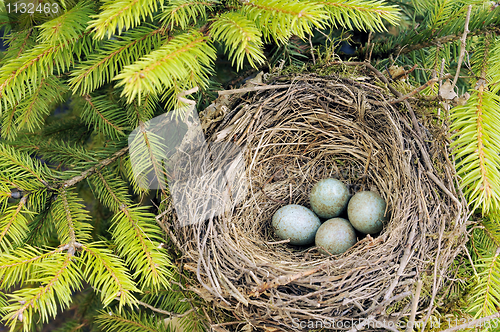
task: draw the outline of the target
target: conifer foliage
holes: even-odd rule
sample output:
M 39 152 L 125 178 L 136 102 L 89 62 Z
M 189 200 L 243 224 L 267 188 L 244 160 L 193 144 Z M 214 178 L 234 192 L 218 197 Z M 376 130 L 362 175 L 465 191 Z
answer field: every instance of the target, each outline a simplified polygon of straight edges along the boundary
M 439 111 L 449 113 L 451 121 L 452 147 L 455 164 L 462 188 L 468 200 L 470 209 L 480 221 L 470 230 L 471 236 L 463 261 L 469 262 L 466 269 L 459 274 L 469 288 L 461 290 L 468 293 L 466 310 L 475 318 L 488 316 L 497 312 L 500 306 L 500 235 L 500 84 L 500 7 L 497 2 L 483 1 L 441 0 L 437 1 L 405 1 L 404 13 L 412 23 L 411 30 L 399 25 L 399 33 L 374 42 L 370 51 L 381 67 L 417 67 L 410 79 L 414 85 L 424 84 L 433 77 L 448 73 L 456 73 L 455 88 L 445 99 Z M 429 95 L 443 94 L 437 82 L 423 92 Z M 366 47 L 358 51 L 360 55 L 368 51 Z M 464 61 L 459 61 L 462 52 Z
M 458 275 L 468 286 L 468 312 L 477 318 L 499 311 L 500 301 L 500 83 L 500 4 L 491 1 L 479 0 L 398 1 L 358 0 L 47 0 L 26 0 L 33 5 L 33 13 L 14 12 L 14 0 L 1 0 L 0 5 L 0 26 L 7 50 L 0 53 L 0 309 L 1 322 L 14 330 L 34 331 L 64 310 L 75 310 L 78 314 L 58 331 L 170 331 L 173 316 L 190 332 L 204 329 L 200 300 L 184 289 L 182 275 L 176 270 L 173 255 L 162 242 L 168 239 L 155 220 L 158 209 L 147 204 L 152 198 L 162 207 L 169 198 L 168 190 L 151 191 L 133 174 L 127 138 L 134 129 L 143 128 L 134 143 L 142 146 L 130 152 L 142 162 L 136 167 L 159 174 L 165 171 L 161 162 L 164 147 L 158 137 L 144 129 L 153 117 L 173 110 L 182 116 L 183 93 L 194 88 L 209 91 L 216 59 L 226 57 L 236 70 L 270 65 L 266 46 L 289 47 L 291 38 L 306 40 L 316 31 L 336 32 L 354 29 L 373 32 L 370 42 L 356 51 L 359 59 L 369 56 L 380 69 L 396 67 L 416 68 L 408 78 L 416 87 L 443 73 L 458 73 L 449 94 L 457 93 L 456 99 L 441 97 L 442 105 L 437 112 L 450 115 L 454 162 L 471 209 L 481 220 L 472 230 L 466 260 L 468 269 Z M 421 92 L 435 97 L 442 86 L 436 82 Z M 387 34 L 388 25 L 396 26 Z
M 170 312 L 178 315 L 180 324 L 193 331 L 202 329 L 200 310 L 196 305 L 196 298 L 185 292 L 171 256 L 162 242 L 166 238 L 155 219 L 156 209 L 144 203 L 155 194 L 160 203 L 168 199 L 168 191 L 150 192 L 133 176 L 126 135 L 155 116 L 183 106 L 179 93 L 193 88 L 208 89 L 220 47 L 237 70 L 245 66 L 257 67 L 266 63 L 265 44 L 273 43 L 283 45 L 294 35 L 304 39 L 316 29 L 341 28 L 383 31 L 386 24 L 396 24 L 399 19 L 399 9 L 382 1 L 358 0 L 271 0 L 218 1 L 214 0 L 122 0 L 82 1 L 74 0 L 26 1 L 33 4 L 32 14 L 13 6 L 19 2 L 4 0 L 0 2 L 0 22 L 7 48 L 0 56 L 0 311 L 4 324 L 15 330 L 33 331 L 78 301 L 79 319 L 69 320 L 59 331 L 166 331 L 172 328 L 157 316 L 171 317 Z M 140 152 L 144 169 L 163 170 L 157 158 L 162 152 L 152 133 L 143 130 L 140 140 L 148 143 Z

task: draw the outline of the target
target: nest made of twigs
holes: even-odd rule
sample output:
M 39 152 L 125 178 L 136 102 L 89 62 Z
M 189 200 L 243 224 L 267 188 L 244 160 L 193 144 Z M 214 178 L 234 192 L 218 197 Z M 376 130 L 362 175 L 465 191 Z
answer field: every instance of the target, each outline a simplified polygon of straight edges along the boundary
M 212 142 L 226 142 L 243 149 L 245 173 L 233 182 L 233 198 L 245 192 L 219 215 L 200 213 L 198 222 L 178 226 L 174 214 L 163 220 L 182 256 L 184 269 L 192 271 L 192 282 L 200 286 L 195 291 L 218 308 L 228 309 L 238 319 L 254 326 L 270 325 L 288 330 L 299 329 L 298 321 L 334 319 L 338 322 L 367 317 L 373 322 L 385 319 L 395 321 L 408 316 L 411 308 L 415 281 L 426 276 L 432 296 L 420 296 L 419 311 L 431 305 L 439 289 L 448 281 L 449 267 L 465 240 L 464 233 L 467 210 L 462 193 L 456 190 L 456 177 L 453 164 L 449 158 L 446 130 L 436 124 L 437 118 L 416 116 L 419 123 L 418 133 L 407 110 L 386 102 L 391 98 L 385 89 L 376 85 L 376 77 L 360 81 L 332 76 L 301 75 L 274 84 L 286 86 L 247 93 L 234 98 L 221 117 L 207 127 L 206 137 Z M 308 196 L 311 188 L 318 180 L 330 177 L 337 178 L 347 184 L 352 194 L 361 190 L 376 190 L 387 202 L 389 219 L 379 236 L 360 236 L 354 246 L 341 256 L 326 256 L 313 246 L 306 248 L 293 247 L 274 237 L 271 225 L 272 214 L 282 206 L 291 203 L 309 206 Z M 200 202 L 191 202 L 193 211 L 199 209 Z

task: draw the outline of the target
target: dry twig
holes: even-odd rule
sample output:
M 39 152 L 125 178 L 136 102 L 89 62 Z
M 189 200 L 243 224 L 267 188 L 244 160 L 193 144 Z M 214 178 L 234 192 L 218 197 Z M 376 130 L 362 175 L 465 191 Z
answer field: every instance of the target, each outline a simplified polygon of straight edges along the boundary
M 292 85 L 290 84 L 286 85 L 271 85 L 259 86 L 249 87 L 238 89 L 234 89 L 228 90 L 218 91 L 218 96 L 229 95 L 234 94 L 251 92 L 255 91 L 270 90 L 288 88 Z
M 418 304 L 422 287 L 422 280 L 419 279 L 417 282 L 417 286 L 415 292 L 412 303 L 411 312 L 407 327 L 406 332 L 412 332 L 415 320 L 416 313 L 418 308 Z
M 451 78 L 452 76 L 451 74 L 447 74 L 441 78 L 434 78 L 429 80 L 429 81 L 405 95 L 393 100 L 389 100 L 389 104 L 394 104 L 402 102 L 407 99 L 420 92 L 429 86 L 437 82 L 440 82 L 445 79 Z
M 469 32 L 468 26 L 469 24 L 472 6 L 473 5 L 469 5 L 468 7 L 465 21 L 464 32 L 461 38 L 460 39 L 461 43 L 460 44 L 460 51 L 458 60 L 457 65 L 457 70 L 452 84 L 452 88 L 451 89 L 453 90 L 458 80 L 461 69 L 461 65 L 463 61 L 465 53 L 466 47 L 466 43 L 467 35 Z

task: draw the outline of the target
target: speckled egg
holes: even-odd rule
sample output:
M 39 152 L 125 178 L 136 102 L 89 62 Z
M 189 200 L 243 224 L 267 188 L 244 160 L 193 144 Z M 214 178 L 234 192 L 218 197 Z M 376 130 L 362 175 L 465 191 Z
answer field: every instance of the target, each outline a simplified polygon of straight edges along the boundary
M 311 190 L 310 197 L 310 204 L 313 211 L 321 218 L 331 218 L 339 216 L 348 204 L 349 198 L 349 192 L 347 187 L 339 180 L 331 178 L 323 179 L 316 183 Z
M 321 225 L 316 234 L 315 239 L 316 246 L 321 248 L 321 251 L 325 250 L 334 255 L 342 254 L 343 253 L 356 243 L 356 234 L 354 229 L 347 219 L 340 218 L 333 218 L 326 221 Z
M 366 234 L 372 234 L 380 232 L 383 227 L 384 215 L 386 207 L 386 203 L 382 197 L 378 193 L 371 191 L 362 191 L 357 193 L 350 199 L 347 211 L 349 220 L 354 228 L 359 231 Z
M 282 239 L 290 239 L 290 244 L 295 245 L 306 245 L 314 242 L 316 232 L 321 225 L 319 218 L 309 209 L 300 205 L 292 204 L 281 207 L 272 217 L 272 224 L 275 234 Z

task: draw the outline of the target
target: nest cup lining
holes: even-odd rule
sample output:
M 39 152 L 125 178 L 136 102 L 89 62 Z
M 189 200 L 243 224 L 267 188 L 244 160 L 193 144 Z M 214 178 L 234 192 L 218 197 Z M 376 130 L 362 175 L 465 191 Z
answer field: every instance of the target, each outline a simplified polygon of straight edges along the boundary
M 297 330 L 297 320 L 331 320 L 342 321 L 369 316 L 373 319 L 400 318 L 409 314 L 413 282 L 423 273 L 432 276 L 436 269 L 441 278 L 434 280 L 436 292 L 446 283 L 450 264 L 466 239 L 463 235 L 467 215 L 463 195 L 455 189 L 456 180 L 453 166 L 448 158 L 447 144 L 440 129 L 428 123 L 423 146 L 432 157 L 432 171 L 449 190 L 448 195 L 426 174 L 429 166 L 422 162 L 417 134 L 407 128 L 411 121 L 405 113 L 383 102 L 388 99 L 385 90 L 370 83 L 360 83 L 337 77 L 300 76 L 290 80 L 291 88 L 255 92 L 233 101 L 234 108 L 221 121 L 215 122 L 207 128 L 206 136 L 214 141 L 235 142 L 246 149 L 244 156 L 248 194 L 223 214 L 183 227 L 176 225 L 174 213 L 169 213 L 163 222 L 177 248 L 181 251 L 185 268 L 192 271 L 192 278 L 199 286 L 194 290 L 217 308 L 228 309 L 236 316 L 255 326 L 271 325 L 290 330 Z M 274 236 L 271 225 L 272 216 L 277 209 L 290 203 L 303 205 L 310 208 L 308 196 L 313 185 L 322 178 L 335 177 L 346 184 L 352 194 L 361 190 L 375 190 L 387 201 L 389 218 L 379 236 L 363 238 L 342 256 L 325 256 L 316 247 L 305 248 L 290 246 Z M 421 297 L 419 308 L 427 307 L 431 302 L 428 297 Z M 245 182 L 238 178 L 232 183 L 235 189 Z M 390 314 L 383 310 L 391 306 Z

